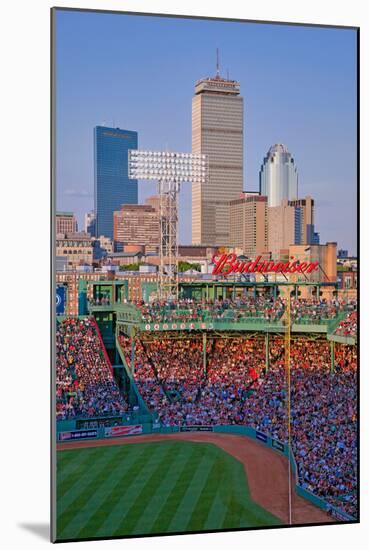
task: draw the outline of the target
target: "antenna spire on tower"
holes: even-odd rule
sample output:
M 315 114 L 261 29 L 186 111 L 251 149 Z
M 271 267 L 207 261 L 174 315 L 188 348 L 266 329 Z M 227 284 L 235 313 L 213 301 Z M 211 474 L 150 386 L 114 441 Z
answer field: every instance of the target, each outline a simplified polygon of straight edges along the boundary
M 217 47 L 216 52 L 216 76 L 218 77 L 220 76 L 219 61 L 219 50 Z

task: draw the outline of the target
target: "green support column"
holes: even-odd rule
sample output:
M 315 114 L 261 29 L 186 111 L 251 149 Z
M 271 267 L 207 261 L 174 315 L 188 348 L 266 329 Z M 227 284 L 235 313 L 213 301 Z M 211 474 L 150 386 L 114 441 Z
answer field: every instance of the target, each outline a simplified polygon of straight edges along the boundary
M 332 339 L 331 344 L 331 374 L 334 374 L 335 370 L 335 343 Z
M 119 334 L 118 325 L 116 325 L 115 332 L 115 364 L 117 364 L 120 362 L 121 362 L 119 353 L 118 351 L 117 342 L 119 339 Z
M 135 369 L 135 336 L 134 331 L 132 328 L 131 335 L 131 369 L 132 375 L 134 375 Z
M 266 332 L 265 337 L 265 368 L 266 372 L 268 372 L 269 368 L 269 332 Z
M 203 370 L 205 375 L 207 371 L 207 356 L 206 352 L 207 336 L 206 332 L 203 332 Z
M 214 285 L 211 285 L 209 289 L 209 297 L 211 300 L 215 300 L 215 296 Z

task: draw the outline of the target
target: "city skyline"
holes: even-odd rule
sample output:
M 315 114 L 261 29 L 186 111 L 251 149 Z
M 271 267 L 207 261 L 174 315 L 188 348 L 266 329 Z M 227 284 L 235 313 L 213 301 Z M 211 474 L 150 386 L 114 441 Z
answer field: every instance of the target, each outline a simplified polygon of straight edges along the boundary
M 285 143 L 296 161 L 299 172 L 299 198 L 310 194 L 316 202 L 316 224 L 322 242 L 336 240 L 340 247 L 356 254 L 356 107 L 355 32 L 350 30 L 165 18 L 94 13 L 82 13 L 58 12 L 57 58 L 57 209 L 75 212 L 81 228 L 85 213 L 93 209 L 93 127 L 102 124 L 139 132 L 139 148 L 191 151 L 191 101 L 196 80 L 215 74 L 215 48 L 220 47 L 222 77 L 228 75 L 240 82 L 245 107 L 244 124 L 244 153 L 245 159 L 244 190 L 258 190 L 259 169 L 269 148 L 275 143 Z M 180 243 L 191 243 L 191 192 L 189 184 L 181 190 L 180 209 Z M 155 185 L 139 182 L 139 203 L 155 192 Z M 206 38 L 199 47 L 197 38 Z M 183 41 L 190 33 L 193 40 Z

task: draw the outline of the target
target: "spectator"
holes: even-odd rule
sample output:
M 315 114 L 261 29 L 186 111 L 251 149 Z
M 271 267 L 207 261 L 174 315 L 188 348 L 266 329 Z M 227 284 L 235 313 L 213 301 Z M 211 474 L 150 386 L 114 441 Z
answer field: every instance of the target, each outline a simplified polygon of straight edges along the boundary
M 57 421 L 77 417 L 88 417 L 110 415 L 118 415 L 128 410 L 127 403 L 121 394 L 112 374 L 111 369 L 104 355 L 100 340 L 96 331 L 95 321 L 89 319 L 79 320 L 75 318 L 68 318 L 58 325 L 56 335 L 56 411 Z

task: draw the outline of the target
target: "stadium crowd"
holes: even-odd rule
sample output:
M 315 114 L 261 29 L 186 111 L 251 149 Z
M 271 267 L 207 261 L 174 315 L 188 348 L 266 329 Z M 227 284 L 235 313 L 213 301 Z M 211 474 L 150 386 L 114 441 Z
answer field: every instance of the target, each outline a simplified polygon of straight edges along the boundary
M 145 353 L 143 345 L 139 339 L 136 339 L 135 344 L 136 348 L 135 351 L 136 357 L 135 362 L 134 375 L 135 381 L 139 391 L 150 411 L 154 413 L 165 408 L 168 404 L 169 400 L 158 378 L 156 369 Z M 131 340 L 128 338 L 121 335 L 119 338 L 119 342 L 124 354 L 126 362 L 129 368 L 131 368 L 131 361 L 130 352 Z
M 344 300 L 340 299 L 326 300 L 327 299 L 315 300 L 309 300 L 292 298 L 290 307 L 292 320 L 297 323 L 305 319 L 311 321 L 316 324 L 318 324 L 323 321 L 337 317 L 338 313 L 348 307 L 348 303 Z
M 347 314 L 344 320 L 341 321 L 335 331 L 335 334 L 342 336 L 349 336 L 356 337 L 357 333 L 357 312 L 356 310 Z
M 142 313 L 142 322 L 147 323 L 190 322 L 217 320 L 227 320 L 235 322 L 245 318 L 257 318 L 271 322 L 280 320 L 284 314 L 286 306 L 286 299 L 281 297 L 245 295 L 234 299 L 225 299 L 196 301 L 189 298 L 171 302 L 157 301 L 150 303 L 139 302 L 135 304 Z M 347 311 L 354 316 L 348 320 L 347 325 L 350 326 L 356 313 L 356 301 L 335 298 L 331 300 L 323 299 L 304 299 L 292 297 L 290 308 L 292 321 L 296 323 L 307 321 L 317 324 L 336 318 L 341 311 Z
M 95 322 L 90 319 L 79 320 L 75 318 L 70 318 L 58 323 L 56 334 L 56 416 L 58 421 L 78 417 L 89 417 L 107 415 L 118 415 L 128 410 L 128 406 L 120 392 L 103 351 L 102 345 L 96 330 Z
M 183 338 L 145 334 L 143 338 L 135 338 L 134 378 L 138 389 L 146 404 L 164 426 L 229 424 L 248 425 L 284 443 L 288 443 L 288 389 L 283 338 L 271 334 L 268 361 L 266 361 L 264 336 L 256 334 L 252 337 L 208 336 L 204 355 L 202 337 L 192 333 Z M 291 339 L 290 383 L 291 399 L 290 421 L 293 451 L 297 467 L 297 475 L 301 486 L 326 500 L 331 505 L 356 515 L 356 437 L 356 376 L 357 364 L 356 347 L 335 343 L 334 369 L 332 369 L 330 342 L 321 337 L 312 338 L 299 335 Z M 56 372 L 57 420 L 120 415 L 128 410 L 128 406 L 115 381 L 93 319 L 70 318 L 58 323 L 56 337 Z M 281 319 L 285 310 L 285 301 L 281 298 L 246 297 L 242 299 L 200 303 L 185 299 L 171 304 L 157 303 L 138 305 L 146 322 L 186 321 L 204 320 L 209 313 L 214 317 L 237 319 L 245 315 L 256 316 L 262 309 L 266 319 Z M 295 322 L 308 318 L 315 322 L 336 317 L 342 310 L 348 310 L 346 317 L 338 326 L 334 334 L 355 336 L 357 328 L 356 302 L 340 300 L 309 302 L 291 299 L 291 316 Z M 131 340 L 121 335 L 119 340 L 127 365 L 131 368 Z
M 356 493 L 356 368 L 356 352 L 352 347 L 337 346 L 335 373 L 330 373 L 330 357 L 327 342 L 305 342 L 300 340 L 291 346 L 291 415 L 292 447 L 297 465 L 300 484 L 306 489 L 324 498 L 328 497 L 330 502 L 352 514 L 354 510 L 354 503 L 345 497 Z M 286 371 L 282 355 L 271 367 L 265 379 L 261 381 L 259 387 L 247 401 L 244 408 L 244 423 L 266 433 L 283 442 L 288 441 L 286 396 L 288 389 L 286 383 Z
M 255 297 L 250 295 L 241 298 L 229 299 L 209 300 L 197 301 L 190 299 L 184 299 L 168 303 L 160 301 L 149 303 L 140 302 L 135 305 L 141 310 L 143 322 L 153 323 L 154 322 L 188 322 L 205 321 L 211 319 L 227 319 L 235 321 L 245 317 L 261 317 L 267 320 L 277 320 L 283 315 L 284 309 L 283 302 L 280 298 L 264 297 L 263 296 Z
M 154 338 L 137 345 L 135 379 L 140 389 L 144 386 L 149 367 L 151 375 L 150 382 L 156 390 L 150 394 L 150 407 L 158 413 L 160 421 L 166 426 L 189 425 L 236 424 L 248 425 L 284 443 L 288 442 L 287 394 L 288 390 L 284 354 L 284 341 L 280 338 L 271 339 L 270 346 L 269 369 L 265 368 L 265 351 L 263 338 L 218 338 L 210 340 L 207 345 L 207 363 L 204 369 L 200 340 L 196 338 L 172 341 Z M 351 514 L 355 514 L 356 468 L 356 350 L 353 346 L 336 345 L 334 374 L 331 370 L 330 346 L 327 340 L 312 340 L 300 336 L 291 342 L 291 421 L 292 447 L 297 465 L 297 473 L 301 486 Z M 127 350 L 128 343 L 121 340 L 122 348 Z
M 147 379 L 147 370 L 149 365 L 156 381 L 155 395 L 158 402 L 150 404 L 158 413 L 160 421 L 167 426 L 190 424 L 239 423 L 235 409 L 240 406 L 257 377 L 257 373 L 264 360 L 263 341 L 259 338 L 257 344 L 241 338 L 232 338 L 225 342 L 221 339 L 213 339 L 207 342 L 207 364 L 203 364 L 202 340 L 195 338 L 174 341 L 156 339 L 146 340 L 143 344 L 137 340 L 134 378 L 139 387 L 144 386 Z M 130 344 L 128 339 L 120 336 L 120 342 L 128 363 Z M 162 392 L 158 391 L 158 386 L 162 388 Z M 168 398 L 163 400 L 163 395 Z

